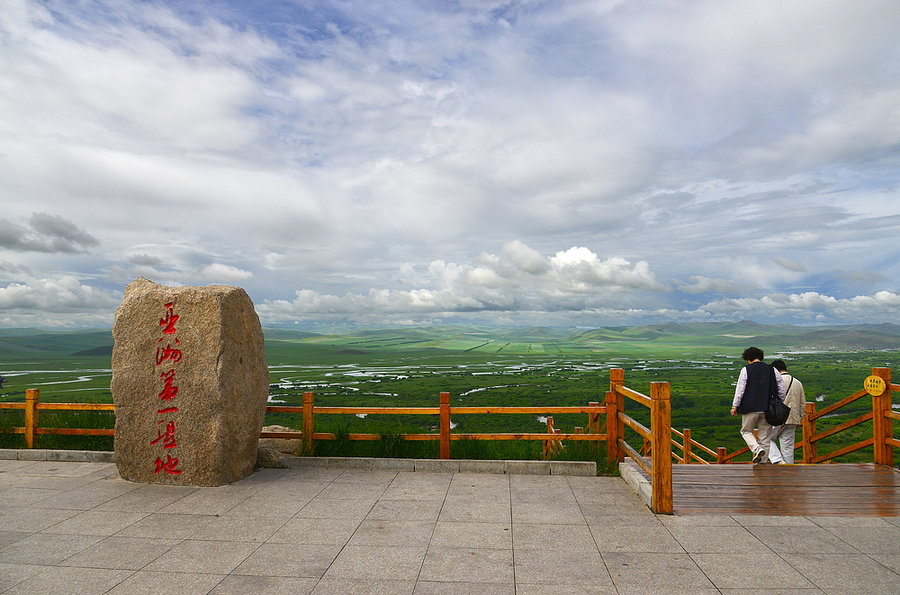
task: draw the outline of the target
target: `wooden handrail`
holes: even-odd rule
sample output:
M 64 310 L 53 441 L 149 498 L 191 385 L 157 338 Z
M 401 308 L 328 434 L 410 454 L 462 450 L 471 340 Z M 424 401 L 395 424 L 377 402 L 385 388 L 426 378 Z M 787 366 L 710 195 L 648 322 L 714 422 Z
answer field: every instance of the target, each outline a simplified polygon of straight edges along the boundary
M 624 386 L 617 387 L 617 392 L 622 395 L 631 399 L 649 408 L 651 407 L 651 399 L 642 393 L 635 391 Z
M 621 418 L 626 426 L 630 428 L 647 440 L 651 440 L 651 431 L 647 428 L 629 416 L 622 413 Z
M 865 390 L 861 390 L 819 411 L 817 411 L 811 415 L 811 420 L 815 420 L 833 412 L 851 403 L 868 394 Z
M 507 407 L 449 407 L 449 393 L 441 393 L 441 407 L 379 407 L 315 406 L 313 393 L 305 392 L 303 406 L 266 405 L 266 413 L 290 413 L 303 415 L 303 431 L 261 432 L 260 438 L 303 439 L 310 449 L 315 440 L 335 439 L 335 434 L 328 432 L 316 432 L 313 424 L 315 414 L 416 415 L 442 415 L 441 431 L 437 433 L 418 433 L 401 435 L 404 440 L 419 441 L 438 440 L 442 442 L 442 458 L 449 458 L 449 442 L 461 440 L 539 440 L 555 445 L 565 441 L 594 442 L 599 443 L 608 439 L 608 435 L 600 431 L 599 416 L 607 411 L 606 406 L 592 401 L 587 406 Z M 574 432 L 563 433 L 557 429 L 550 433 L 521 432 L 499 433 L 450 433 L 449 414 L 544 414 L 548 413 L 569 414 L 588 414 L 588 432 L 576 427 Z M 102 411 L 115 412 L 115 404 L 73 403 L 39 403 L 39 390 L 29 388 L 26 401 L 22 403 L 0 403 L 0 409 L 22 410 L 26 411 L 26 426 L 18 428 L 0 428 L 0 432 L 26 434 L 26 447 L 34 448 L 34 435 L 50 434 L 103 436 L 115 436 L 114 428 L 43 428 L 38 426 L 38 410 Z M 347 436 L 352 440 L 377 440 L 382 438 L 381 434 L 351 433 Z
M 873 413 L 870 411 L 858 417 L 843 423 L 828 430 L 810 437 L 809 442 L 815 442 L 831 436 L 854 426 L 869 420 L 873 419 Z

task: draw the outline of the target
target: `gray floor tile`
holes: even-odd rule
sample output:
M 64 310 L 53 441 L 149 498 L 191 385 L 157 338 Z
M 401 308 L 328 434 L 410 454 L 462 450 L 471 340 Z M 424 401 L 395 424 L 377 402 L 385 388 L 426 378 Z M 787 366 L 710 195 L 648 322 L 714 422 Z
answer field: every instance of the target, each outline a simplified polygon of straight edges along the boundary
M 96 510 L 107 510 L 131 512 L 156 512 L 189 495 L 201 488 L 178 486 L 146 485 L 129 492 L 98 506 Z
M 27 532 L 9 531 L 4 530 L 0 532 L 0 548 L 4 547 L 25 538 L 32 534 L 31 532 Z
M 33 506 L 38 506 L 41 502 L 46 501 L 63 493 L 60 489 L 48 489 L 24 487 L 14 487 L 0 491 L 0 500 L 3 508 L 13 508 Z
M 157 571 L 149 571 L 143 570 L 135 573 L 120 583 L 107 594 L 112 595 L 157 595 L 161 593 L 169 593 L 181 595 L 205 595 L 225 578 L 224 575 L 218 574 Z
M 816 525 L 809 519 L 802 516 L 782 516 L 760 515 L 731 515 L 735 520 L 743 526 L 748 527 L 766 526 L 775 527 L 810 527 Z
M 196 490 L 179 498 L 166 506 L 157 511 L 163 514 L 195 514 L 218 515 L 225 514 L 252 495 L 254 490 L 233 485 L 210 487 Z
M 341 546 L 333 545 L 289 544 L 267 543 L 261 545 L 234 570 L 232 574 L 243 575 L 301 577 L 320 577 L 324 574 L 341 550 Z
M 896 554 L 900 548 L 900 527 L 830 527 L 826 530 L 862 553 L 873 554 Z
M 534 524 L 543 522 L 548 524 L 567 525 L 585 525 L 586 522 L 580 508 L 574 498 L 570 496 L 568 499 L 561 498 L 552 502 L 541 501 L 543 500 L 523 502 L 513 500 L 512 505 L 512 522 L 517 523 L 530 523 Z
M 443 500 L 412 500 L 380 499 L 372 508 L 366 518 L 374 520 L 401 520 L 436 521 L 442 509 Z
M 0 562 L 23 564 L 50 565 L 59 564 L 64 560 L 92 546 L 101 541 L 102 537 L 94 536 L 35 534 L 0 549 Z
M 180 540 L 153 539 L 130 537 L 109 537 L 66 559 L 60 565 L 90 568 L 101 568 L 131 570 L 139 570 L 178 544 Z
M 870 556 L 875 560 L 889 569 L 898 574 L 900 574 L 900 552 L 893 554 L 874 554 Z
M 237 542 L 184 540 L 144 568 L 148 571 L 217 574 L 227 575 L 236 568 L 258 548 L 260 544 Z
M 109 536 L 114 534 L 146 517 L 148 513 L 138 512 L 104 511 L 96 511 L 90 510 L 81 512 L 72 517 L 43 530 L 44 533 Z
M 604 553 L 603 558 L 614 583 L 619 592 L 638 592 L 651 593 L 655 592 L 684 593 L 693 593 L 707 589 L 715 593 L 715 587 L 688 554 L 639 553 L 631 552 L 629 553 Z
M 270 518 L 286 520 L 298 513 L 301 509 L 309 503 L 313 496 L 299 496 L 295 494 L 270 494 L 257 492 L 244 500 L 226 512 L 224 516 L 263 518 Z
M 326 577 L 320 580 L 313 590 L 311 595 L 409 595 L 413 593 L 416 585 L 415 581 L 370 580 L 366 579 L 334 579 Z
M 368 484 L 352 482 L 340 482 L 336 481 L 331 484 L 323 488 L 316 497 L 326 499 L 351 500 L 361 502 L 367 502 L 372 504 L 380 498 L 385 491 L 387 487 L 378 483 L 372 484 Z
M 308 595 L 316 585 L 318 579 L 313 578 L 268 576 L 238 575 L 232 574 L 226 577 L 211 591 L 209 595 Z
M 691 515 L 687 516 L 675 515 L 658 515 L 658 518 L 663 525 L 670 528 L 683 527 L 703 527 L 724 526 L 737 527 L 741 525 L 735 519 L 728 515 Z
M 807 589 L 815 586 L 792 566 L 776 554 L 770 552 L 761 554 L 753 553 L 714 553 L 690 554 L 695 562 L 716 587 L 720 589 L 743 589 L 766 590 L 778 584 L 781 588 L 796 589 Z
M 348 543 L 352 545 L 372 545 L 410 547 L 427 546 L 431 539 L 435 523 L 428 521 L 393 521 L 371 520 L 366 519 L 360 524 Z
M 39 572 L 27 579 L 15 585 L 8 593 L 26 593 L 31 595 L 64 593 L 68 595 L 89 594 L 93 595 L 105 593 L 132 575 L 132 571 L 124 570 L 45 566 Z
M 564 585 L 573 585 L 604 589 L 612 587 L 612 580 L 600 553 L 592 551 L 515 550 L 515 582 L 525 584 Z
M 876 593 L 900 593 L 900 575 L 866 555 L 860 554 L 794 554 L 783 556 L 787 562 L 805 576 L 817 587 L 827 592 L 855 592 Z
M 590 529 L 598 550 L 602 553 L 611 552 L 642 552 L 683 554 L 685 550 L 666 528 L 660 525 L 640 526 L 608 526 L 592 525 Z
M 513 585 L 515 580 L 513 569 L 513 553 L 511 549 L 455 548 L 431 547 L 428 551 L 419 576 L 419 580 L 434 582 L 497 583 Z
M 430 543 L 431 547 L 456 548 L 465 548 L 474 546 L 492 549 L 509 549 L 513 547 L 511 526 L 503 523 L 474 523 L 438 521 L 434 527 Z
M 415 581 L 419 573 L 425 555 L 426 547 L 393 547 L 371 546 L 355 546 L 347 545 L 342 550 L 326 573 L 324 578 L 333 579 L 346 579 L 353 580 L 358 579 L 395 581 Z
M 813 523 L 818 526 L 826 528 L 837 527 L 864 527 L 887 528 L 894 526 L 892 522 L 892 518 L 848 516 L 815 516 L 811 517 L 806 517 Z
M 441 510 L 438 519 L 441 521 L 454 522 L 494 522 L 511 523 L 511 514 L 508 502 L 501 501 L 479 502 L 471 502 L 461 498 L 452 499 L 449 495 Z
M 209 524 L 211 517 L 207 515 L 182 515 L 153 513 L 148 515 L 118 532 L 117 536 L 137 537 L 167 539 L 189 539 L 202 530 Z
M 749 530 L 743 527 L 717 527 L 691 527 L 685 526 L 668 528 L 671 534 L 688 553 L 709 553 L 718 552 L 732 554 L 745 552 L 750 553 L 769 553 L 769 548 L 764 544 Z
M 473 594 L 484 595 L 516 595 L 518 592 L 515 585 L 511 584 L 489 583 L 453 582 L 419 581 L 415 586 L 414 595 L 469 595 Z
M 575 549 L 580 550 L 596 550 L 595 541 L 590 529 L 585 525 L 562 525 L 514 523 L 513 522 L 513 542 L 516 549 L 557 550 Z
M 0 562 L 0 592 L 4 592 L 16 585 L 35 575 L 41 571 L 43 567 L 39 565 L 10 563 Z
M 820 527 L 806 527 L 758 526 L 747 529 L 773 551 L 780 554 L 791 553 L 858 553 L 857 550 L 828 531 Z
M 297 513 L 296 517 L 307 518 L 330 518 L 351 519 L 362 521 L 369 513 L 372 509 L 374 503 L 371 501 L 363 501 L 340 499 L 325 499 L 317 497 L 312 500 Z
M 515 595 L 616 595 L 618 592 L 612 584 L 603 586 L 572 585 L 562 584 L 524 584 L 517 581 Z
M 38 532 L 57 524 L 78 514 L 78 510 L 28 508 L 11 508 L 0 511 L 0 526 L 4 531 L 25 532 L 31 533 Z
M 352 518 L 304 518 L 295 516 L 280 527 L 267 541 L 271 543 L 322 544 L 342 545 L 346 544 L 362 521 Z
M 189 538 L 201 540 L 208 540 L 258 542 L 264 542 L 273 536 L 275 532 L 283 526 L 286 520 L 278 518 L 260 518 L 229 516 L 208 516 Z

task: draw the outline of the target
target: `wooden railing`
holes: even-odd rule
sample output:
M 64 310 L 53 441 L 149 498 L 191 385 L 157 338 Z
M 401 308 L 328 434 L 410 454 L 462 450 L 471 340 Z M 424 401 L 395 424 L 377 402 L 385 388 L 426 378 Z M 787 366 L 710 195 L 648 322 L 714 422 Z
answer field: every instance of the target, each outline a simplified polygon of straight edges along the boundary
M 608 453 L 610 463 L 621 462 L 626 453 L 651 477 L 651 509 L 657 513 L 671 514 L 673 510 L 672 481 L 671 420 L 670 389 L 668 382 L 651 382 L 651 393 L 649 397 L 624 386 L 624 369 L 610 369 L 610 389 L 606 396 Z M 625 398 L 636 402 L 650 410 L 650 429 L 625 413 Z M 627 443 L 624 437 L 626 427 L 634 431 L 650 444 L 650 462 Z
M 104 429 L 96 428 L 92 429 L 78 428 L 56 428 L 40 427 L 39 422 L 39 410 L 96 411 L 106 411 L 115 412 L 114 404 L 62 403 L 39 403 L 39 389 L 27 389 L 25 403 L 0 403 L 0 409 L 19 409 L 25 411 L 25 423 L 24 427 L 0 428 L 1 431 L 24 434 L 27 448 L 35 448 L 35 435 L 46 434 L 92 436 L 114 436 L 113 428 Z
M 302 416 L 302 430 L 298 432 L 262 432 L 261 438 L 301 438 L 308 453 L 315 452 L 315 441 L 334 439 L 334 434 L 314 431 L 316 415 L 326 414 L 405 415 L 438 415 L 439 432 L 402 434 L 404 440 L 440 440 L 440 458 L 449 458 L 451 440 L 539 440 L 543 442 L 543 455 L 549 458 L 562 441 L 607 441 L 608 462 L 613 466 L 628 455 L 650 476 L 652 489 L 651 508 L 658 513 L 672 513 L 671 463 L 712 463 L 699 455 L 698 451 L 715 458 L 715 463 L 733 463 L 737 457 L 749 452 L 747 446 L 729 454 L 724 447 L 713 450 L 692 438 L 690 428 L 680 432 L 672 428 L 669 382 L 652 382 L 650 397 L 624 386 L 624 369 L 610 369 L 610 385 L 605 404 L 593 402 L 585 406 L 493 407 L 451 407 L 449 393 L 441 392 L 438 407 L 357 407 L 315 406 L 313 392 L 303 393 L 303 406 L 267 406 L 267 413 L 295 413 Z M 884 392 L 872 397 L 872 410 L 824 431 L 817 431 L 817 420 L 832 414 L 870 393 L 863 389 L 817 412 L 815 403 L 808 403 L 802 425 L 802 439 L 798 446 L 803 452 L 803 463 L 823 463 L 869 446 L 874 446 L 875 464 L 893 466 L 893 448 L 900 448 L 900 441 L 893 437 L 892 420 L 900 420 L 900 413 L 892 410 L 892 391 L 900 391 L 900 385 L 892 384 L 890 368 L 872 368 L 872 375 L 882 379 Z M 587 426 L 565 433 L 555 428 L 552 416 L 547 419 L 547 433 L 452 433 L 450 416 L 467 414 L 588 414 Z M 20 409 L 25 411 L 25 426 L 0 430 L 24 434 L 27 448 L 34 448 L 36 435 L 51 434 L 113 436 L 114 429 L 49 428 L 39 426 L 39 412 L 43 410 L 114 411 L 113 404 L 40 403 L 38 390 L 28 389 L 25 403 L 0 403 L 0 409 Z M 825 454 L 818 454 L 819 442 L 870 420 L 874 423 L 872 437 Z M 650 428 L 646 427 L 625 412 L 626 398 L 648 408 L 650 412 Z M 644 446 L 639 452 L 625 441 L 625 428 L 637 433 L 643 440 Z M 350 440 L 376 440 L 382 438 L 380 434 L 350 433 Z M 606 414 L 606 433 L 601 433 L 601 414 Z
M 326 440 L 335 438 L 333 433 L 315 432 L 315 419 L 318 414 L 377 415 L 439 415 L 439 432 L 400 434 L 401 439 L 413 441 L 428 440 L 440 440 L 440 459 L 450 459 L 450 441 L 467 440 L 540 440 L 544 442 L 544 455 L 548 456 L 556 448 L 552 446 L 563 440 L 600 442 L 607 439 L 607 435 L 600 432 L 600 415 L 606 413 L 606 406 L 592 401 L 586 406 L 485 407 L 463 406 L 451 406 L 449 392 L 440 393 L 439 407 L 369 407 L 315 406 L 313 392 L 305 392 L 303 396 L 303 406 L 267 406 L 267 412 L 278 413 L 296 413 L 302 415 L 302 432 L 262 432 L 261 437 L 284 438 L 299 438 L 303 440 L 306 452 L 315 453 L 315 440 Z M 544 433 L 451 433 L 451 416 L 466 414 L 526 414 L 537 415 L 560 414 L 589 414 L 586 430 L 578 426 L 570 433 L 563 433 L 554 427 L 553 417 L 547 419 L 548 432 Z M 381 440 L 381 434 L 351 433 L 347 436 L 351 440 Z
M 590 441 L 598 444 L 607 439 L 607 435 L 601 432 L 600 416 L 606 412 L 606 406 L 592 401 L 586 406 L 494 407 L 450 407 L 450 393 L 440 393 L 439 407 L 351 407 L 315 406 L 313 392 L 303 394 L 303 406 L 266 406 L 267 413 L 295 413 L 302 416 L 302 432 L 261 432 L 261 438 L 288 438 L 303 439 L 306 452 L 313 453 L 315 440 L 328 440 L 336 438 L 333 433 L 315 431 L 316 414 L 347 414 L 438 415 L 440 420 L 439 433 L 401 434 L 404 440 L 440 440 L 440 458 L 450 459 L 450 440 L 541 440 L 544 444 L 543 453 L 546 458 L 558 449 L 561 441 Z M 588 414 L 587 428 L 575 427 L 572 433 L 564 433 L 554 426 L 553 417 L 547 417 L 547 433 L 451 433 L 450 417 L 455 414 Z M 0 431 L 24 434 L 27 448 L 35 448 L 37 434 L 59 434 L 89 436 L 114 436 L 115 429 L 51 428 L 39 426 L 39 410 L 104 411 L 115 412 L 114 404 L 40 403 L 39 389 L 27 389 L 25 403 L 0 403 L 0 409 L 16 409 L 25 411 L 25 423 L 24 427 L 0 428 Z M 381 440 L 381 434 L 351 433 L 348 437 L 352 440 Z

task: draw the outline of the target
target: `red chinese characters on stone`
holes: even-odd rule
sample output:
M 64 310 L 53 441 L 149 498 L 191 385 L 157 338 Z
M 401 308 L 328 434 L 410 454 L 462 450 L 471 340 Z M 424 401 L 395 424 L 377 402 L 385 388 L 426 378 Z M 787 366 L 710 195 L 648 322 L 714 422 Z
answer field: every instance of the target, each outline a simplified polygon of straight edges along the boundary
M 174 302 L 170 302 L 166 304 L 165 303 L 166 313 L 165 317 L 160 319 L 159 326 L 163 328 L 163 333 L 167 335 L 173 335 L 176 333 L 175 324 L 180 317 L 179 315 L 174 314 Z
M 164 384 L 163 389 L 157 396 L 162 400 L 169 401 L 178 395 L 178 387 L 174 385 L 175 374 L 175 370 L 173 369 L 167 372 L 164 372 L 159 376 L 164 379 Z
M 174 421 L 164 422 L 160 420 L 160 424 L 166 423 L 164 431 L 158 431 L 158 435 L 157 439 L 152 441 L 151 444 L 156 444 L 162 441 L 164 449 L 174 448 L 176 447 L 175 434 L 175 425 Z
M 163 386 L 157 396 L 168 406 L 157 408 L 157 414 L 162 418 L 158 421 L 157 436 L 149 444 L 160 446 L 164 449 L 177 449 L 176 434 L 176 422 L 170 416 L 178 412 L 178 407 L 170 403 L 177 397 L 179 389 L 176 383 L 176 372 L 174 366 L 182 360 L 183 356 L 180 341 L 175 337 L 176 331 L 175 324 L 181 317 L 174 311 L 174 302 L 169 302 L 164 305 L 166 315 L 159 319 L 159 326 L 162 330 L 163 336 L 159 338 L 158 343 L 166 342 L 165 347 L 157 347 L 155 362 L 157 367 L 167 361 L 174 367 L 159 374 Z M 165 462 L 160 455 L 154 463 L 156 475 L 162 472 L 173 475 L 181 474 L 182 470 L 178 468 L 179 459 L 167 453 Z M 172 341 L 176 346 L 172 347 Z
M 155 473 L 159 473 L 160 471 L 164 471 L 169 474 L 177 475 L 182 473 L 183 470 L 177 469 L 178 462 L 178 458 L 174 458 L 170 455 L 167 454 L 167 459 L 164 463 L 160 457 L 158 457 L 155 462 Z
M 157 348 L 156 361 L 156 365 L 159 366 L 163 361 L 170 360 L 174 363 L 181 361 L 183 354 L 181 350 L 172 347 L 171 344 L 167 344 L 164 348 Z M 180 344 L 176 338 L 176 344 Z

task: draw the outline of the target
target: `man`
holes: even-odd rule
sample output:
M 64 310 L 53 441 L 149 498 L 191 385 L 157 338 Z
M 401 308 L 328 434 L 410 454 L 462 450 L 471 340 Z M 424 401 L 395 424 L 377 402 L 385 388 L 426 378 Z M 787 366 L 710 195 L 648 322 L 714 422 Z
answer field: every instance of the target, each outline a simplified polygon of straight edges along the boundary
M 771 366 L 762 362 L 765 352 L 755 347 L 748 347 L 741 356 L 748 364 L 740 371 L 730 415 L 735 416 L 740 412 L 742 417 L 741 434 L 753 455 L 753 464 L 759 464 L 767 462 L 770 445 L 770 433 L 772 426 L 766 421 L 764 413 L 767 407 L 770 394 L 777 394 L 780 399 L 784 400 L 786 391 L 782 378 Z M 758 429 L 759 441 L 754 435 L 754 426 Z
M 770 442 L 769 457 L 772 463 L 794 464 L 795 430 L 800 423 L 805 412 L 806 399 L 802 383 L 787 372 L 785 362 L 779 359 L 772 362 L 772 367 L 779 372 L 783 382 L 787 385 L 785 402 L 790 408 L 790 414 L 784 425 L 772 428 L 770 435 Z

